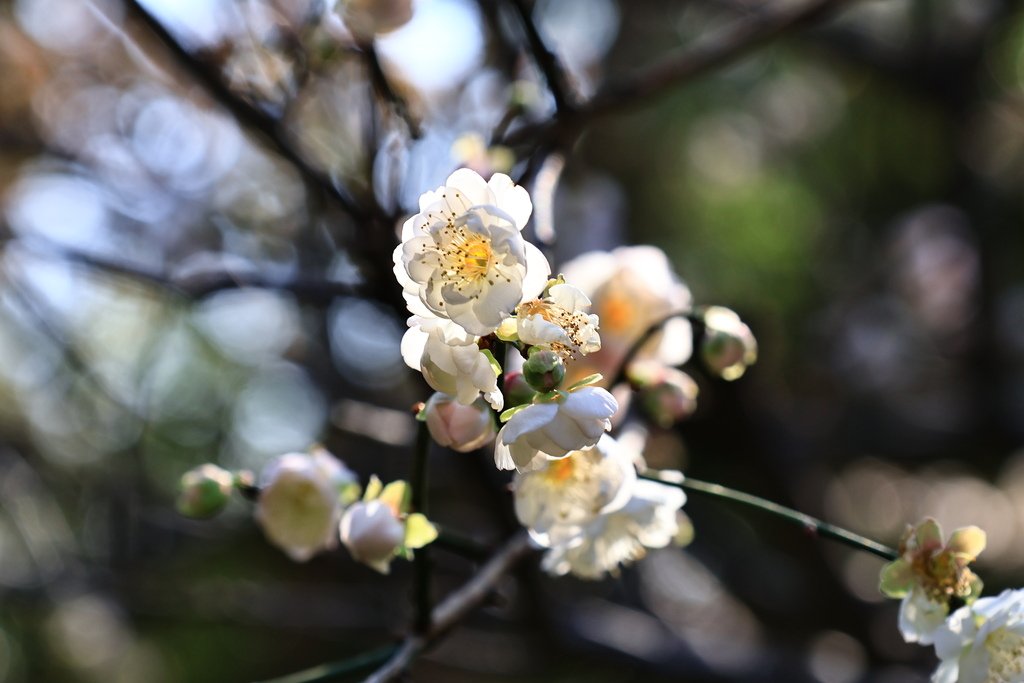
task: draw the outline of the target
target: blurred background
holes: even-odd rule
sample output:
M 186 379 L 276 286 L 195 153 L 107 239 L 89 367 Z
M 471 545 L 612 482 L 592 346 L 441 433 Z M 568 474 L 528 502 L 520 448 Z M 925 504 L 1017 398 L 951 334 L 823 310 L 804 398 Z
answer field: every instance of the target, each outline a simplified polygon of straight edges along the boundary
M 531 144 L 488 148 L 488 142 L 550 118 L 555 106 L 512 3 L 498 0 L 417 0 L 411 22 L 360 49 L 328 2 L 305 0 L 5 0 L 0 15 L 0 682 L 200 683 L 262 680 L 374 648 L 401 634 L 408 620 L 409 565 L 384 578 L 336 551 L 298 566 L 266 543 L 241 500 L 214 522 L 188 522 L 173 510 L 180 473 L 201 462 L 257 469 L 272 456 L 320 441 L 363 476 L 407 477 L 415 426 L 408 409 L 429 391 L 398 355 L 406 314 L 390 269 L 397 224 L 456 167 L 509 171 L 534 191 L 536 230 L 557 265 L 584 251 L 650 243 L 664 249 L 700 304 L 719 303 L 741 312 L 759 340 L 760 360 L 741 380 L 727 384 L 694 367 L 701 392 L 697 414 L 676 428 L 650 430 L 649 461 L 751 491 L 895 545 L 905 524 L 933 514 L 946 528 L 977 523 L 989 533 L 978 567 L 989 593 L 1024 583 L 1024 3 L 1014 0 L 863 0 L 814 29 L 794 31 L 742 60 L 623 114 L 595 121 L 573 147 Z M 710 500 L 690 498 L 697 539 L 688 550 L 665 549 L 602 583 L 547 578 L 530 564 L 501 584 L 498 597 L 416 665 L 421 681 L 775 681 L 835 683 L 925 682 L 935 662 L 931 649 L 904 645 L 895 627 L 898 604 L 877 594 L 878 558 L 812 539 L 781 522 Z M 527 9 L 582 99 L 768 5 L 752 0 L 538 0 Z M 432 516 L 485 542 L 498 542 L 517 527 L 489 453 L 455 454 L 436 448 L 432 454 Z M 457 587 L 475 571 L 472 562 L 437 550 L 439 592 Z

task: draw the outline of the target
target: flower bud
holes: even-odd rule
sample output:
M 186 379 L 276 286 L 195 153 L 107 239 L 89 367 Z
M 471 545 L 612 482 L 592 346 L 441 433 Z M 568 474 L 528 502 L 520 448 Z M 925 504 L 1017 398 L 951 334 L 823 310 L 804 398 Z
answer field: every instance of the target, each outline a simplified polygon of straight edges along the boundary
M 523 365 L 523 375 L 529 385 L 539 392 L 545 393 L 558 388 L 565 376 L 565 366 L 560 356 L 552 350 L 541 350 L 533 352 Z
M 693 414 L 697 406 L 698 385 L 688 374 L 673 368 L 663 367 L 658 378 L 640 389 L 639 397 L 640 405 L 656 424 L 663 428 L 667 428 Z
M 340 523 L 340 538 L 353 558 L 384 574 L 389 573 L 390 561 L 402 543 L 405 533 L 405 526 L 396 516 L 392 508 L 378 500 L 372 500 L 367 502 L 357 502 L 347 509 Z
M 219 513 L 226 505 L 230 499 L 233 487 L 234 478 L 231 473 L 215 465 L 207 463 L 185 473 L 180 480 L 180 494 L 177 500 L 177 509 L 184 516 L 195 518 L 210 518 Z
M 312 453 L 289 453 L 274 459 L 265 467 L 260 477 L 261 490 L 255 513 L 255 517 L 270 542 L 279 547 L 295 561 L 306 561 L 318 552 L 335 546 L 337 525 L 341 510 L 341 496 L 355 481 L 355 475 L 333 456 L 320 448 Z
M 511 408 L 519 405 L 530 404 L 533 400 L 537 393 L 526 380 L 521 372 L 506 372 L 504 378 L 503 389 L 505 397 L 505 406 Z
M 747 367 L 757 361 L 757 341 L 749 328 L 734 311 L 723 307 L 711 306 L 706 309 L 703 316 L 705 331 L 701 351 L 703 360 L 709 369 L 726 380 L 735 380 L 743 375 Z
M 494 438 L 496 429 L 491 409 L 482 399 L 478 399 L 470 406 L 460 404 L 452 396 L 439 392 L 432 395 L 425 407 L 425 421 L 432 437 L 439 444 L 459 452 L 469 452 L 475 450 Z

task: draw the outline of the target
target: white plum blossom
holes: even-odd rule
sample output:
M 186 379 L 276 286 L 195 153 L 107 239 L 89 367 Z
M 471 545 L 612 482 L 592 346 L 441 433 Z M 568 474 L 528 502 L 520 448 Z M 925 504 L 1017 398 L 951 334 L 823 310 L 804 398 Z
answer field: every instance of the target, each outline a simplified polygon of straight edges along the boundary
M 409 367 L 421 371 L 428 384 L 437 391 L 454 396 L 458 402 L 464 405 L 472 405 L 482 393 L 490 405 L 496 410 L 502 410 L 504 400 L 497 383 L 498 374 L 489 356 L 481 351 L 476 338 L 451 321 L 431 316 L 412 316 L 409 320 L 409 328 L 402 339 L 401 348 L 403 358 Z
M 610 419 L 618 408 L 617 402 L 605 389 L 588 386 L 565 391 L 558 391 L 552 400 L 535 403 L 518 410 L 499 431 L 495 448 L 495 464 L 500 469 L 528 470 L 536 459 L 546 456 L 553 458 L 564 457 L 570 452 L 594 445 L 611 426 Z
M 340 538 L 354 559 L 367 565 L 379 572 L 385 574 L 389 573 L 391 560 L 402 543 L 405 536 L 405 526 L 391 506 L 380 500 L 358 501 L 348 508 L 340 521 Z
M 491 411 L 483 401 L 478 399 L 471 405 L 460 404 L 450 395 L 438 392 L 429 399 L 424 408 L 424 418 L 432 438 L 439 444 L 459 452 L 468 452 L 478 449 L 495 437 L 496 433 L 494 418 Z
M 632 488 L 632 495 L 622 508 L 599 516 L 579 526 L 568 525 L 552 527 L 548 535 L 548 551 L 543 558 L 542 567 L 551 574 L 562 575 L 569 573 L 584 579 L 597 579 L 610 572 L 616 572 L 619 566 L 642 558 L 649 548 L 662 548 L 672 543 L 680 532 L 680 510 L 686 500 L 684 492 L 678 488 L 639 478 Z
M 517 309 L 517 335 L 520 341 L 530 345 L 549 347 L 567 360 L 599 351 L 601 347 L 601 340 L 598 333 L 599 317 L 589 312 L 592 303 L 583 292 L 571 285 L 561 283 L 550 286 L 547 297 L 522 302 Z
M 564 458 L 544 461 L 534 470 L 517 474 L 513 484 L 516 515 L 520 522 L 529 529 L 531 536 L 542 545 L 548 545 L 548 534 L 554 526 L 585 524 L 597 516 L 619 510 L 630 499 L 636 478 L 636 471 L 631 457 L 622 450 L 611 436 L 603 435 L 595 446 L 571 452 Z
M 357 484 L 357 476 L 326 451 L 317 450 L 312 453 L 289 453 L 273 459 L 264 468 L 259 477 L 260 494 L 254 515 L 269 541 L 280 548 L 294 560 L 300 562 L 307 560 L 320 551 L 337 546 L 337 525 L 342 510 L 341 493 L 345 487 Z
M 693 299 L 688 288 L 677 276 L 664 252 L 653 246 L 619 247 L 609 252 L 599 251 L 585 253 L 566 263 L 561 270 L 563 276 L 591 300 L 593 313 L 601 320 L 601 349 L 571 368 L 573 379 L 599 372 L 609 377 L 613 376 L 633 344 L 654 324 L 672 314 L 690 312 Z M 636 360 L 651 359 L 672 366 L 686 362 L 692 354 L 692 328 L 686 317 L 676 317 L 664 325 L 636 354 Z
M 952 614 L 934 634 L 935 651 L 941 662 L 932 678 L 932 683 L 1024 683 L 1024 590 L 1006 590 L 998 596 L 979 599 L 970 605 L 962 607 Z
M 521 232 L 532 212 L 532 204 L 526 191 L 504 174 L 495 174 L 487 183 L 474 171 L 464 168 L 452 174 L 441 187 L 420 197 L 420 211 L 405 222 L 402 231 L 402 241 L 393 254 L 395 275 L 403 287 L 403 293 L 410 311 L 415 315 L 448 318 L 473 335 L 486 335 L 494 331 L 524 299 L 536 298 L 546 284 L 551 269 L 541 252 L 523 239 Z

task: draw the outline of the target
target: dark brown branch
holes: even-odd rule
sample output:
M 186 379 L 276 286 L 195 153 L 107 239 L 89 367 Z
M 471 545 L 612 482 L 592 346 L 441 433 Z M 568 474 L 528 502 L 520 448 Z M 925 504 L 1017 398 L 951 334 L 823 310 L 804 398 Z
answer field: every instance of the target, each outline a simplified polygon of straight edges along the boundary
M 510 569 L 530 554 L 532 550 L 527 532 L 521 531 L 504 545 L 479 571 L 474 577 L 461 588 L 447 597 L 432 613 L 431 626 L 426 632 L 409 636 L 390 660 L 367 679 L 364 683 L 384 683 L 395 679 L 403 673 L 426 647 L 441 638 L 451 629 L 462 621 L 488 597 L 496 584 Z
M 213 67 L 189 52 L 166 27 L 135 0 L 124 0 L 128 16 L 146 27 L 165 47 L 173 56 L 181 69 L 188 73 L 213 99 L 230 112 L 240 125 L 260 134 L 275 151 L 291 163 L 309 184 L 320 188 L 339 203 L 355 220 L 366 220 L 370 218 L 370 212 L 358 205 L 352 197 L 334 182 L 326 172 L 311 165 L 294 147 L 280 121 L 249 103 L 230 89 Z
M 822 21 L 854 0 L 810 0 L 799 5 L 757 13 L 740 20 L 711 36 L 677 52 L 628 78 L 600 90 L 590 101 L 568 114 L 538 125 L 524 127 L 510 134 L 504 144 L 517 144 L 563 138 L 571 139 L 583 128 L 600 118 L 635 108 L 675 87 L 682 85 L 732 62 L 754 49 L 790 31 Z
M 573 110 L 576 104 L 565 71 L 560 64 L 556 56 L 546 45 L 540 35 L 532 16 L 532 5 L 525 0 L 510 0 L 522 22 L 534 60 L 542 72 L 555 101 L 556 109 L 559 114 Z
M 374 90 L 380 97 L 389 103 L 397 115 L 404 121 L 412 138 L 417 139 L 421 137 L 422 133 L 421 125 L 413 116 L 405 99 L 396 92 L 392 86 L 380 63 L 379 55 L 373 42 L 362 45 Z

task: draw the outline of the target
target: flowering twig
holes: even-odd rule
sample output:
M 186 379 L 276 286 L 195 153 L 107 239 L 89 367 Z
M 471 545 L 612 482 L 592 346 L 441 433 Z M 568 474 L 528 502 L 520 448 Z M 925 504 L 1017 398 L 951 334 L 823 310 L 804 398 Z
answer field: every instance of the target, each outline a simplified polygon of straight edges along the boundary
M 730 63 L 755 48 L 774 39 L 790 30 L 822 20 L 852 0 L 811 0 L 795 6 L 787 2 L 784 9 L 757 13 L 740 20 L 695 45 L 681 50 L 659 62 L 600 90 L 590 101 L 574 109 L 570 114 L 542 123 L 521 128 L 509 135 L 502 144 L 515 144 L 567 136 L 571 138 L 583 127 L 602 117 L 634 108 L 674 87 L 685 83 Z
M 873 540 L 803 513 L 760 497 L 717 484 L 683 476 L 673 472 L 671 476 L 664 476 L 650 469 L 648 472 L 640 475 L 641 478 L 712 496 L 729 500 L 760 509 L 797 524 L 809 531 L 826 538 L 832 539 L 851 547 L 866 551 L 888 560 L 896 560 L 899 554 L 893 549 Z
M 427 631 L 410 635 L 387 662 L 371 676 L 363 683 L 385 683 L 401 675 L 424 648 L 444 635 L 484 601 L 500 578 L 521 560 L 528 556 L 532 549 L 528 535 L 523 531 L 510 539 L 477 573 L 474 577 L 461 588 L 450 595 L 432 611 L 430 627 Z
M 425 633 L 430 627 L 432 606 L 432 565 L 429 546 L 416 550 L 413 560 L 414 564 L 414 588 L 413 593 L 415 612 L 413 626 L 415 633 Z M 425 422 L 419 422 L 418 427 L 411 480 L 411 512 L 427 513 L 427 499 L 426 495 L 429 451 L 431 440 L 430 434 Z

